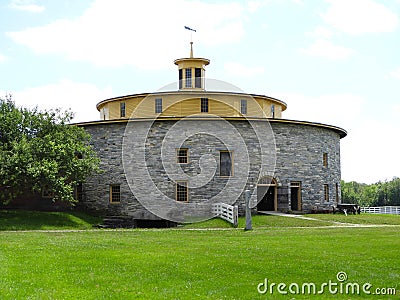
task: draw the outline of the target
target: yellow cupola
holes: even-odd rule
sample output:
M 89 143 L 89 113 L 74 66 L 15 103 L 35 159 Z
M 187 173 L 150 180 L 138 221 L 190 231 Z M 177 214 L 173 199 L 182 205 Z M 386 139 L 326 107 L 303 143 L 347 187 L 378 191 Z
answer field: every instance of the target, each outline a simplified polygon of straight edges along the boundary
M 210 60 L 203 58 L 193 58 L 193 42 L 190 42 L 190 58 L 183 58 L 177 59 L 173 62 L 178 66 L 179 78 L 179 90 L 205 90 L 205 66 L 209 64 Z

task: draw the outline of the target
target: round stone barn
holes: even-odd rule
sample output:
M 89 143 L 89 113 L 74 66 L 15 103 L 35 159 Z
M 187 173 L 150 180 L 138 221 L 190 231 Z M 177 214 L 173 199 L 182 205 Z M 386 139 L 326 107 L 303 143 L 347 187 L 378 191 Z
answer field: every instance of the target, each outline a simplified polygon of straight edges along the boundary
M 340 139 L 346 136 L 346 131 L 335 126 L 311 122 L 284 119 L 283 115 L 287 107 L 286 102 L 264 95 L 248 94 L 233 88 L 221 81 L 205 79 L 205 67 L 211 62 L 207 59 L 193 57 L 192 43 L 189 57 L 175 60 L 178 70 L 177 90 L 164 90 L 159 92 L 128 95 L 104 100 L 97 104 L 101 120 L 79 124 L 92 136 L 91 142 L 101 161 L 101 173 L 92 176 L 76 188 L 80 205 L 86 209 L 111 215 L 126 216 L 136 220 L 168 220 L 176 222 L 191 222 L 212 217 L 211 207 L 213 203 L 225 203 L 238 206 L 240 215 L 244 213 L 246 192 L 251 195 L 250 203 L 254 213 L 262 211 L 305 212 L 329 210 L 334 205 L 340 202 Z

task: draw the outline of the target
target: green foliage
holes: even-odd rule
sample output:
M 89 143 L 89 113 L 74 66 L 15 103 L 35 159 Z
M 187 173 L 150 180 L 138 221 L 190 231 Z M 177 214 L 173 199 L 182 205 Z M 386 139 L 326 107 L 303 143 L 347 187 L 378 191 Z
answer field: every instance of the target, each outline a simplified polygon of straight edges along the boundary
M 99 170 L 99 161 L 89 143 L 90 137 L 83 129 L 76 126 L 68 125 L 74 115 L 70 112 L 62 112 L 58 110 L 40 111 L 36 108 L 32 110 L 24 108 L 17 108 L 10 96 L 0 100 L 0 200 L 8 202 L 21 195 L 29 195 L 35 193 L 41 193 L 43 189 L 50 191 L 54 195 L 54 199 L 73 202 L 73 189 L 76 184 L 85 180 L 88 175 Z
M 342 202 L 358 204 L 362 206 L 379 206 L 392 205 L 396 206 L 400 205 L 400 178 L 395 177 L 391 181 L 387 181 L 375 183 L 369 185 L 352 181 L 353 182 L 341 182 Z

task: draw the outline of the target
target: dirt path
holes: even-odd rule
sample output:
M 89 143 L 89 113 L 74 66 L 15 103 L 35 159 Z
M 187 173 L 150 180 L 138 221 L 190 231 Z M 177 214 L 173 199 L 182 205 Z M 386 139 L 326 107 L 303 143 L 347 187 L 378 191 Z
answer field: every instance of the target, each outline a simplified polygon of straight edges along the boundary
M 349 223 L 326 220 L 323 220 L 310 217 L 306 217 L 301 215 L 293 214 L 286 214 L 281 212 L 271 211 L 259 211 L 259 213 L 264 214 L 276 216 L 287 217 L 302 219 L 307 220 L 325 222 L 329 223 L 334 224 L 337 226 L 354 227 L 379 227 L 383 225 L 373 224 L 361 224 Z M 393 225 L 396 226 L 398 225 Z

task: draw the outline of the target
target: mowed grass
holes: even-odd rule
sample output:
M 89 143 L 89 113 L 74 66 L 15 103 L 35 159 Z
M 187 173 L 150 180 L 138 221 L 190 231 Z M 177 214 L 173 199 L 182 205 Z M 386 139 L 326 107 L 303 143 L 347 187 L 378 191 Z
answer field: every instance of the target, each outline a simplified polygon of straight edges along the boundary
M 343 214 L 311 214 L 302 216 L 314 219 L 312 220 L 290 217 L 286 217 L 271 215 L 256 215 L 252 216 L 252 224 L 254 228 L 273 227 L 308 227 L 331 226 L 338 226 L 337 222 L 350 224 L 373 225 L 400 225 L 400 215 L 378 214 L 370 214 L 350 215 L 346 216 Z M 185 224 L 183 228 L 232 228 L 231 224 L 219 218 L 215 218 L 202 222 L 190 224 Z M 245 228 L 245 217 L 239 217 L 238 228 Z
M 253 228 L 274 227 L 307 227 L 328 226 L 332 225 L 332 224 L 323 220 L 308 220 L 296 218 L 276 216 L 270 215 L 253 215 L 252 218 L 252 224 Z M 232 228 L 232 224 L 219 218 L 214 218 L 203 222 L 188 224 L 186 224 L 182 227 L 187 228 Z M 238 228 L 245 228 L 245 217 L 239 217 L 238 224 Z
M 348 282 L 371 283 L 374 287 L 395 287 L 399 295 L 400 269 L 400 238 L 399 227 L 371 228 L 259 228 L 252 231 L 236 230 L 169 229 L 157 230 L 95 230 L 72 232 L 0 232 L 0 299 L 263 299 L 290 298 L 301 299 L 346 299 L 365 298 L 366 294 L 356 295 L 330 295 L 326 289 L 323 295 L 292 295 L 280 296 L 275 290 L 274 294 L 258 295 L 257 285 L 268 277 L 269 283 L 297 283 L 312 282 L 319 285 L 330 280 L 337 283 L 336 274 L 341 271 L 348 273 Z M 394 299 L 400 296 L 387 296 L 375 299 Z
M 101 218 L 92 216 L 79 212 L 44 212 L 34 211 L 12 210 L 0 210 L 0 231 L 9 230 L 52 230 L 75 229 L 89 229 L 93 227 L 93 225 L 103 222 Z
M 244 218 L 240 218 L 239 229 L 234 229 L 224 221 L 216 219 L 172 229 L 93 230 L 44 232 L 40 231 L 0 231 L 0 299 L 280 299 L 364 299 L 400 299 L 400 226 L 364 228 L 332 228 L 332 221 L 344 221 L 336 218 L 344 217 L 348 221 L 354 218 L 364 224 L 398 224 L 399 216 L 375 215 L 346 216 L 338 215 L 308 215 L 319 221 L 261 215 L 253 217 L 253 231 L 244 231 Z M 323 295 L 280 295 L 275 288 L 273 294 L 259 295 L 256 286 L 267 278 L 270 283 L 315 283 L 318 288 L 329 281 L 337 282 L 336 275 L 340 271 L 346 272 L 349 283 L 372 283 L 371 293 L 377 288 L 397 288 L 397 295 L 382 296 L 345 294 L 331 295 L 326 287 Z M 70 214 L 26 213 L 25 218 L 32 218 L 37 221 L 24 221 L 23 225 L 12 224 L 11 219 L 19 222 L 22 217 L 11 218 L 12 214 L 3 212 L 0 228 L 41 229 L 88 229 L 100 220 L 81 214 Z M 60 218 L 64 221 L 51 220 Z
M 383 225 L 400 225 L 400 215 L 386 214 L 365 214 L 363 213 L 359 215 L 348 214 L 350 215 L 338 214 L 310 214 L 305 216 L 318 219 L 322 221 L 339 222 L 355 224 L 361 224 L 368 225 L 366 224 Z

